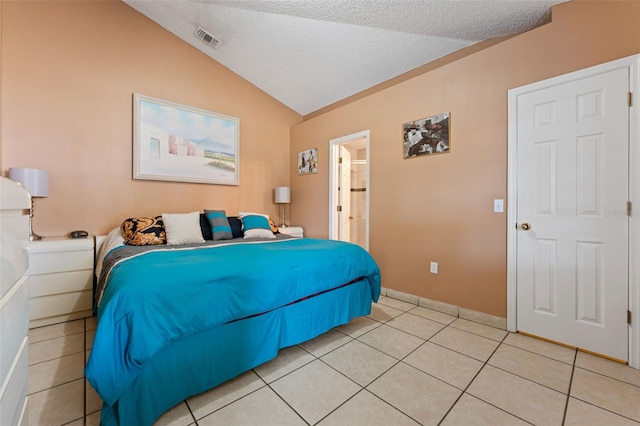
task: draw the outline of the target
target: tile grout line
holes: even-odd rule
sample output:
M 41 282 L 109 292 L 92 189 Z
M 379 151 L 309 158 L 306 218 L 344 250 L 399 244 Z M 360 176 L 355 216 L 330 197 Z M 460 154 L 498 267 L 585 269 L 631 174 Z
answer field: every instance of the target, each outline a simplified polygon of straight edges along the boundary
M 403 361 L 417 350 L 428 342 L 432 343 L 445 349 L 450 350 L 461 355 L 476 360 L 474 358 L 462 353 L 449 348 L 447 348 L 434 342 L 431 342 L 431 339 L 440 333 L 451 325 L 455 320 L 449 323 L 450 324 L 445 324 L 419 316 L 419 315 L 412 314 L 412 315 L 425 319 L 429 320 L 443 326 L 443 327 L 427 339 L 414 335 L 404 330 L 399 329 L 392 326 L 387 323 L 398 317 L 395 317 L 380 325 L 388 325 L 390 327 L 414 337 L 420 338 L 423 342 L 400 359 L 394 357 L 370 345 L 365 342 L 361 341 L 357 338 L 354 340 L 358 340 L 361 343 L 367 345 L 373 349 L 385 354 L 396 360 L 396 363 L 394 364 L 388 369 L 373 380 L 366 386 L 361 389 L 366 390 L 379 399 L 387 404 L 391 406 L 398 411 L 418 423 L 420 423 L 410 415 L 406 413 L 396 406 L 387 401 L 383 398 L 372 392 L 367 389 L 369 385 L 377 380 L 394 367 L 401 363 L 407 366 L 415 369 L 443 383 L 456 389 L 460 390 L 460 389 L 453 385 L 439 378 L 419 369 L 408 364 Z M 458 401 L 473 380 L 473 378 L 465 389 L 460 391 L 461 393 L 451 406 L 441 421 L 443 420 L 453 407 Z M 498 341 L 497 340 L 498 344 L 492 353 L 489 357 L 490 358 L 500 345 L 503 341 Z M 467 333 L 495 341 L 495 340 L 484 337 L 471 332 L 467 332 Z M 365 336 L 368 332 L 363 334 L 359 337 Z M 474 377 L 475 378 L 482 368 L 482 367 Z M 506 334 L 502 339 L 502 340 L 506 339 Z M 410 313 L 408 310 L 404 313 Z M 347 402 L 345 401 L 341 406 Z M 484 362 L 488 362 L 488 359 Z M 331 414 L 330 412 L 327 416 Z M 397 315 L 399 316 L 403 314 Z M 456 329 L 456 327 L 452 327 Z M 495 407 L 499 409 L 499 407 Z
M 466 393 L 468 389 L 488 364 L 492 356 L 496 353 L 499 348 L 504 342 L 504 341 L 508 335 L 507 333 L 492 352 L 483 363 L 482 367 L 478 371 L 463 390 L 458 397 L 454 402 L 449 409 L 438 423 L 438 426 L 440 426 L 450 413 L 462 397 L 463 395 L 467 394 L 496 408 L 502 411 L 527 423 L 532 424 L 525 420 L 514 414 L 507 411 L 471 394 Z
M 183 401 L 186 406 L 189 413 L 196 426 L 198 425 L 198 420 L 196 419 L 194 414 L 187 400 L 188 399 L 183 400 Z
M 319 358 L 307 351 L 299 345 L 295 345 L 304 351 L 311 354 L 315 359 L 305 364 L 282 376 L 277 379 L 271 381 L 271 383 L 267 383 L 258 373 L 254 372 L 276 396 L 286 404 L 306 425 L 310 426 L 310 422 L 307 421 L 298 410 L 297 410 L 282 396 L 270 385 L 285 377 L 293 372 L 298 370 L 301 368 L 310 364 L 316 360 L 319 360 Z
M 574 364 L 563 361 L 562 361 L 556 358 L 551 357 L 541 353 L 511 344 L 507 342 L 504 342 L 504 344 L 510 347 L 514 348 L 536 355 L 543 357 L 547 359 L 561 363 L 565 365 L 571 366 Z M 516 332 L 512 334 L 518 334 L 520 333 Z
M 640 389 L 640 385 L 637 385 L 610 375 L 606 374 L 587 368 L 583 366 L 578 366 L 576 365 L 575 367 L 581 370 L 583 370 L 596 375 L 613 380 L 622 384 L 624 384 L 635 387 Z M 576 352 L 580 352 L 578 348 Z M 630 368 L 634 368 L 632 367 L 627 367 Z
M 568 405 L 570 400 L 573 383 L 574 374 L 576 366 L 577 356 L 577 349 L 575 349 L 570 379 L 569 386 L 567 393 L 567 398 L 566 396 L 565 404 L 562 421 L 562 425 L 564 425 L 566 421 L 566 417 L 568 409 Z
M 600 406 L 592 402 L 574 396 L 570 396 L 573 398 L 584 403 L 596 408 L 624 418 L 632 421 L 638 423 L 638 420 L 632 418 L 618 412 L 612 410 L 608 408 Z M 604 377 L 609 379 L 614 380 L 620 383 L 640 388 L 640 387 L 630 383 L 617 379 L 613 377 L 590 370 L 580 366 L 574 365 L 574 369 L 572 370 L 572 374 L 571 381 L 573 381 L 573 372 L 577 369 L 581 370 Z M 577 353 L 580 352 L 579 349 L 576 349 L 576 364 L 577 362 Z M 569 396 L 571 392 L 571 387 L 570 385 Z
M 404 357 L 399 359 L 376 348 L 364 342 L 359 340 L 359 338 L 352 338 L 352 341 L 356 341 L 372 349 L 390 357 L 396 362 L 364 386 L 361 385 L 343 373 L 319 358 L 317 359 L 350 381 L 351 381 L 361 388 L 355 394 L 348 398 L 328 413 L 315 424 L 319 423 L 328 417 L 349 401 L 362 392 L 365 391 L 392 407 L 399 412 L 418 423 L 418 421 L 397 407 L 376 394 L 368 390 L 367 387 L 368 386 L 377 380 L 393 368 L 402 362 L 402 360 L 412 353 L 427 342 L 426 340 Z M 380 322 L 380 325 L 369 331 L 357 337 L 361 337 L 378 328 L 382 325 L 388 325 L 385 321 L 385 323 Z M 397 328 L 396 330 L 402 331 L 414 337 L 418 337 Z

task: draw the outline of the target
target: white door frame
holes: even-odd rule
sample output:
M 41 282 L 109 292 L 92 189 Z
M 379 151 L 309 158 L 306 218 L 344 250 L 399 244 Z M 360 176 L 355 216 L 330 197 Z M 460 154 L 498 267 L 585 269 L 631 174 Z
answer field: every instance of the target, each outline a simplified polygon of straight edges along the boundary
M 513 332 L 517 331 L 517 232 L 516 228 L 517 216 L 517 102 L 518 96 L 575 80 L 611 71 L 616 69 L 630 67 L 630 90 L 633 95 L 633 102 L 630 109 L 629 127 L 629 197 L 634 206 L 629 225 L 629 309 L 632 313 L 632 322 L 629 328 L 629 365 L 640 370 L 640 140 L 640 110 L 638 106 L 640 102 L 640 55 L 634 55 L 514 89 L 508 90 L 508 192 L 507 241 L 507 330 Z
M 329 217 L 328 238 L 333 239 L 337 239 L 335 228 L 337 224 L 336 211 L 338 203 L 336 191 L 333 190 L 339 179 L 339 168 L 337 167 L 339 155 L 339 146 L 354 140 L 364 138 L 366 146 L 366 160 L 367 166 L 366 173 L 367 187 L 365 199 L 366 218 L 365 235 L 365 249 L 369 251 L 369 225 L 370 183 L 370 130 L 365 130 L 360 132 L 329 140 Z

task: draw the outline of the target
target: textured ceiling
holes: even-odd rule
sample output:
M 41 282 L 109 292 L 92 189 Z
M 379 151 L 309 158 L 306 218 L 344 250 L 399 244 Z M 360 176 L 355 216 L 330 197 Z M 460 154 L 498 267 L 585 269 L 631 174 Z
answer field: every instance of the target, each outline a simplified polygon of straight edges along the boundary
M 123 0 L 130 6 L 233 71 L 300 114 L 305 115 L 477 42 L 492 38 L 524 32 L 548 21 L 551 6 L 566 0 Z M 223 42 L 215 50 L 193 36 L 198 25 Z

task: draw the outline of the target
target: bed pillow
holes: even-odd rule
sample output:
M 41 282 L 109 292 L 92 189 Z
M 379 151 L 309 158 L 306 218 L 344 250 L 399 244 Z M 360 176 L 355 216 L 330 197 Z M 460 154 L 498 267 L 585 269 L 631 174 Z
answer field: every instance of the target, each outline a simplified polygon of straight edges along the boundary
M 274 239 L 276 238 L 271 229 L 267 215 L 258 214 L 241 212 L 240 215 L 243 227 L 244 238 L 251 238 Z
M 175 245 L 197 243 L 202 243 L 204 240 L 200 227 L 200 212 L 191 212 L 193 213 L 177 214 L 163 214 L 162 217 L 164 224 L 166 235 L 168 245 Z
M 238 217 L 227 217 L 228 221 L 229 221 L 232 232 L 233 239 L 234 238 L 243 238 L 244 235 L 242 229 L 242 222 L 240 218 Z
M 205 214 L 201 212 L 200 217 L 200 227 L 202 235 L 205 240 L 213 240 L 213 237 L 210 224 Z
M 252 215 L 262 216 L 266 218 L 267 220 L 269 219 L 269 215 L 264 214 L 260 213 L 250 212 L 239 212 L 239 216 L 241 219 L 245 216 Z
M 207 218 L 209 222 L 212 235 L 214 240 L 225 240 L 232 239 L 233 237 L 231 226 L 224 210 L 205 210 L 204 211 Z
M 126 219 L 121 225 L 120 229 L 123 239 L 124 244 L 140 246 L 166 244 L 166 234 L 163 224 L 163 220 L 160 215 L 155 217 L 135 217 Z

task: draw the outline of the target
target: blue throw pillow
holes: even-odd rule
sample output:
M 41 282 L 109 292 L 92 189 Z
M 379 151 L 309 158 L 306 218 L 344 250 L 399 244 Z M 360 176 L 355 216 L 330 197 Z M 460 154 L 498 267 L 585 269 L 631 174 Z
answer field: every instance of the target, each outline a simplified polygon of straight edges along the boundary
M 243 227 L 244 238 L 252 238 L 275 239 L 275 236 L 272 231 L 269 223 L 268 216 L 257 214 L 246 214 L 240 213 Z
M 204 211 L 207 218 L 210 224 L 213 240 L 227 240 L 233 238 L 232 230 L 224 210 L 205 210 Z

